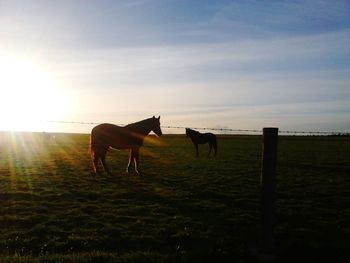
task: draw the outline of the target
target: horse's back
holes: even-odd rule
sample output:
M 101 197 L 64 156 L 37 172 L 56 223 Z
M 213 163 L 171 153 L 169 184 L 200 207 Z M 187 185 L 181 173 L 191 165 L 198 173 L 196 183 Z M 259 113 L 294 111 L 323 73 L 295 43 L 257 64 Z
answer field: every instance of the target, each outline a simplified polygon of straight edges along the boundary
M 93 128 L 91 133 L 94 134 L 98 135 L 102 134 L 106 135 L 120 132 L 123 128 L 123 127 L 108 123 L 103 123 L 98 125 Z
M 212 141 L 216 140 L 216 135 L 212 133 L 207 133 L 208 138 L 210 138 L 210 140 L 214 140 Z
M 195 141 L 200 144 L 204 144 L 210 142 L 216 141 L 216 136 L 214 134 L 210 133 L 198 133 L 195 137 Z
M 91 132 L 91 136 L 97 139 L 99 139 L 111 137 L 115 134 L 122 133 L 122 127 L 112 124 L 106 123 L 102 123 L 104 124 L 100 124 L 94 127 Z
M 91 135 L 91 139 L 96 141 L 96 143 L 105 147 L 110 147 L 118 149 L 122 149 L 131 148 L 142 144 L 142 140 L 140 140 L 138 136 L 127 128 L 108 123 L 104 123 L 96 126 L 92 129 Z

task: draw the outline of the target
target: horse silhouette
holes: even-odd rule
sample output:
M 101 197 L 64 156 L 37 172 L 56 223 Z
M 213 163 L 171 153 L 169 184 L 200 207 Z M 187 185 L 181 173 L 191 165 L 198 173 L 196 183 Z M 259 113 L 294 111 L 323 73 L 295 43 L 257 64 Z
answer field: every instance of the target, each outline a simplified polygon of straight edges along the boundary
M 157 135 L 161 137 L 162 133 L 160 126 L 160 115 L 157 119 L 154 115 L 153 117 L 137 122 L 129 124 L 123 127 L 107 123 L 96 126 L 92 129 L 90 137 L 90 154 L 92 161 L 95 174 L 101 174 L 98 164 L 100 159 L 105 171 L 110 175 L 112 175 L 106 163 L 106 155 L 109 148 L 122 149 L 129 149 L 129 160 L 126 171 L 128 173 L 130 169 L 132 161 L 134 161 L 136 174 L 139 174 L 139 150 L 143 143 L 145 137 L 152 131 Z
M 212 148 L 214 148 L 214 156 L 218 155 L 217 154 L 217 140 L 216 135 L 215 135 L 212 133 L 201 133 L 197 131 L 193 130 L 189 128 L 186 128 L 186 136 L 190 138 L 192 141 L 195 147 L 196 151 L 196 155 L 198 158 L 199 154 L 198 144 L 204 144 L 208 143 L 209 145 L 209 151 L 208 155 L 209 157 L 212 151 Z

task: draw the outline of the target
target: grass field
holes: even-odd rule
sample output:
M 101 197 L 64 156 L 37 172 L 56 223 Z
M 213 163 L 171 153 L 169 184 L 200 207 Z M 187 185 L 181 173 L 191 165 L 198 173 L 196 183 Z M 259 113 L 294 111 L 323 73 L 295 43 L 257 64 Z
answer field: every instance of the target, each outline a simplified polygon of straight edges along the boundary
M 255 260 L 259 243 L 260 219 L 260 177 L 262 145 L 260 136 L 219 136 L 219 155 L 215 158 L 206 158 L 207 146 L 200 146 L 201 157 L 195 159 L 193 146 L 185 136 L 166 135 L 145 143 L 141 153 L 141 176 L 124 173 L 127 162 L 127 152 L 114 150 L 109 153 L 107 161 L 115 173 L 114 177 L 103 176 L 93 179 L 88 151 L 89 135 L 65 134 L 56 134 L 54 138 L 44 134 L 18 133 L 0 133 L 0 262 L 249 262 Z M 349 137 L 280 137 L 278 149 L 276 219 L 275 235 L 276 259 L 280 262 L 294 262 L 301 259 L 307 261 L 350 262 L 350 141 Z

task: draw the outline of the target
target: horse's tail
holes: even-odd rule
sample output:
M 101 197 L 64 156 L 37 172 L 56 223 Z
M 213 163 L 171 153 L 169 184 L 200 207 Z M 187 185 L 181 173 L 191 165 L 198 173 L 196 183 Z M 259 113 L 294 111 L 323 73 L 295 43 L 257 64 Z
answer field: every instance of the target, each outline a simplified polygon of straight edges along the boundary
M 93 138 L 92 132 L 90 135 L 89 150 L 90 156 L 93 161 L 94 153 Z
M 213 137 L 213 141 L 214 155 L 215 157 L 217 154 L 218 146 L 217 141 L 217 137 L 215 134 Z
M 97 167 L 96 166 L 94 161 L 95 159 L 96 142 L 94 131 L 92 130 L 91 134 L 90 135 L 89 150 L 90 156 L 92 163 L 94 171 L 96 172 Z

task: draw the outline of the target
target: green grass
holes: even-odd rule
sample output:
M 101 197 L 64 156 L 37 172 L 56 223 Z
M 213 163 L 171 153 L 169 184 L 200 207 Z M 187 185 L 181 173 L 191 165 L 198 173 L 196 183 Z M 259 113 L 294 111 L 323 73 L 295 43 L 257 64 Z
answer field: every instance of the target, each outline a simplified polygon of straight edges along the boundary
M 153 142 L 146 142 L 141 153 L 141 176 L 124 173 L 128 157 L 126 151 L 110 151 L 107 160 L 115 176 L 92 177 L 88 148 L 89 135 L 65 134 L 56 134 L 54 141 L 41 134 L 19 133 L 0 133 L 0 262 L 236 262 L 245 262 L 255 260 L 259 243 L 260 217 L 260 177 L 262 145 L 260 136 L 219 136 L 219 155 L 215 158 L 206 156 L 208 146 L 200 146 L 200 158 L 194 157 L 194 148 L 185 136 L 166 135 Z M 275 235 L 276 257 L 278 261 L 293 262 L 299 259 L 314 261 L 349 261 L 350 241 L 350 194 L 350 142 L 348 137 L 280 137 L 278 149 L 276 219 Z

